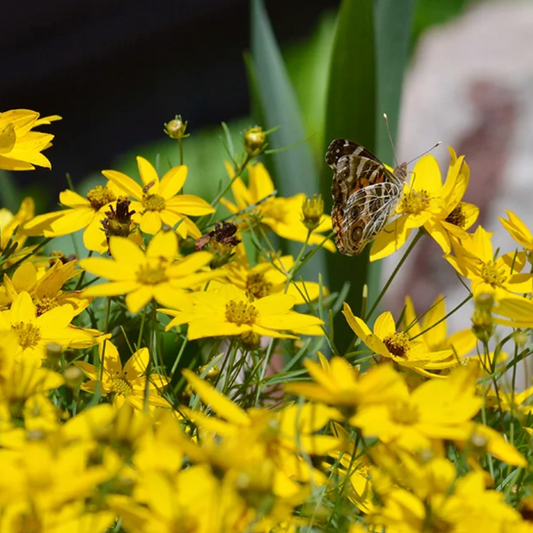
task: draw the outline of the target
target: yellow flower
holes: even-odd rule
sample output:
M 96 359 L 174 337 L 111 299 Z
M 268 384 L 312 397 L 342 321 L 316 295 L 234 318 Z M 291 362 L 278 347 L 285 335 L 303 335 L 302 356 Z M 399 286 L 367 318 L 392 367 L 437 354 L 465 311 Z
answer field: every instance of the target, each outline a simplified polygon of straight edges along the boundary
M 291 281 L 287 287 L 288 274 L 294 266 L 294 260 L 292 256 L 272 257 L 270 262 L 265 260 L 251 268 L 242 243 L 237 248 L 236 258 L 222 267 L 222 272 L 226 274 L 228 281 L 249 294 L 255 298 L 261 298 L 273 294 L 289 294 L 295 298 L 295 306 L 314 300 L 319 297 L 320 288 L 318 283 L 303 281 Z M 329 292 L 326 288 L 322 287 L 323 296 L 327 296 Z
M 148 397 L 148 403 L 152 406 L 170 407 L 169 402 L 160 395 L 161 391 L 168 383 L 167 378 L 155 372 L 151 372 L 148 380 L 146 376 L 150 355 L 147 348 L 141 348 L 133 354 L 123 367 L 118 351 L 115 345 L 109 341 L 103 341 L 99 346 L 100 363 L 103 367 L 102 372 L 94 365 L 80 361 L 75 363 L 85 374 L 90 380 L 82 385 L 81 389 L 94 393 L 99 382 L 102 395 L 113 394 L 116 406 L 120 408 L 126 401 L 137 409 L 143 410 L 147 383 L 149 383 Z
M 232 190 L 235 200 L 235 204 L 222 198 L 221 202 L 232 214 L 236 214 L 252 206 L 258 205 L 253 211 L 243 214 L 240 218 L 243 222 L 241 226 L 242 231 L 248 229 L 248 222 L 258 221 L 265 226 L 283 238 L 304 243 L 308 235 L 308 230 L 302 222 L 302 207 L 307 195 L 302 193 L 289 198 L 278 198 L 270 196 L 275 190 L 272 180 L 263 164 L 248 165 L 249 184 L 247 188 L 240 176 L 232 182 Z M 321 232 L 331 231 L 331 216 L 323 215 L 321 223 L 309 236 L 308 244 L 320 244 L 325 240 Z M 337 249 L 332 241 L 328 240 L 322 245 L 328 250 L 333 252 Z M 231 179 L 234 175 L 234 169 L 227 162 L 226 166 Z
M 38 270 L 33 263 L 25 262 L 17 269 L 11 279 L 5 275 L 3 287 L 0 287 L 0 307 L 12 302 L 20 292 L 28 292 L 36 306 L 38 316 L 44 312 L 60 305 L 69 304 L 73 307 L 75 316 L 79 314 L 89 305 L 89 300 L 81 297 L 80 291 L 64 292 L 61 289 L 68 280 L 78 275 L 81 271 L 76 269 L 77 261 L 69 261 L 63 264 L 59 259 L 47 270 Z
M 28 197 L 23 200 L 17 214 L 15 214 L 4 208 L 0 208 L 0 252 L 4 252 L 12 239 L 12 237 L 19 253 L 27 238 L 27 235 L 20 231 L 21 226 L 34 217 L 34 203 L 33 199 Z M 20 255 L 16 253 L 10 257 L 10 260 L 20 259 Z M 30 254 L 31 250 L 25 250 L 26 255 Z
M 14 330 L 18 336 L 17 350 L 12 355 L 18 360 L 29 362 L 40 366 L 41 360 L 45 357 L 47 345 L 52 343 L 57 344 L 64 350 L 70 348 L 85 348 L 96 344 L 95 336 L 87 331 L 70 325 L 75 313 L 71 305 L 64 305 L 51 309 L 37 317 L 37 309 L 29 294 L 23 291 L 16 296 L 9 311 L 0 312 L 0 332 Z
M 277 294 L 251 301 L 245 292 L 231 284 L 227 284 L 215 289 L 191 294 L 191 305 L 179 311 L 173 311 L 169 309 L 159 310 L 175 317 L 166 327 L 167 331 L 176 325 L 189 324 L 188 335 L 189 340 L 207 337 L 220 336 L 249 335 L 289 338 L 294 336 L 281 331 L 289 331 L 309 335 L 324 335 L 323 330 L 320 326 L 324 324 L 319 318 L 302 314 L 292 311 L 295 301 L 294 297 L 286 294 Z
M 458 273 L 471 280 L 471 289 L 475 298 L 482 294 L 491 294 L 496 301 L 506 297 L 511 297 L 513 293 L 528 293 L 533 291 L 533 275 L 524 273 L 520 273 L 526 264 L 526 255 L 522 252 L 517 253 L 513 252 L 501 256 L 494 262 L 494 253 L 490 234 L 480 225 L 470 239 L 462 240 L 460 244 L 454 244 L 455 256 L 447 255 L 445 257 Z
M 393 400 L 386 404 L 363 405 L 350 420 L 350 424 L 361 429 L 366 437 L 376 437 L 386 444 L 393 444 L 399 448 L 415 452 L 430 449 L 434 440 L 445 439 L 467 441 L 471 434 L 471 420 L 481 408 L 482 399 L 475 396 L 475 383 L 478 370 L 476 364 L 468 367 L 457 367 L 447 380 L 432 380 L 425 382 L 410 393 L 407 388 Z
M 160 180 L 154 167 L 145 159 L 139 156 L 137 162 L 143 187 L 131 178 L 120 172 L 112 170 L 106 170 L 101 172 L 124 193 L 132 197 L 137 201 L 132 202 L 131 207 L 135 212 L 132 218 L 136 223 L 140 224 L 140 229 L 145 233 L 153 235 L 160 231 L 163 223 L 173 228 L 177 224 L 176 231 L 181 237 L 186 238 L 188 234 L 195 238 L 201 237 L 201 233 L 193 222 L 185 215 L 198 216 L 214 213 L 215 209 L 202 199 L 193 195 L 178 194 L 183 187 L 187 177 L 188 168 L 184 165 L 171 168 Z
M 372 261 L 386 257 L 404 245 L 413 229 L 424 227 L 446 253 L 450 253 L 452 238 L 466 238 L 466 231 L 477 219 L 479 209 L 475 206 L 461 201 L 469 182 L 469 168 L 464 160 L 464 156 L 457 157 L 453 149 L 449 148 L 451 159 L 446 180 L 443 186 L 438 163 L 432 155 L 423 156 L 415 165 L 409 185 L 405 183 L 402 199 L 396 211 L 398 216 L 378 235 L 371 249 L 370 256 Z
M 529 251 L 533 251 L 533 236 L 528 228 L 520 218 L 510 210 L 506 210 L 509 220 L 507 220 L 501 217 L 498 217 L 504 227 L 515 241 Z
M 374 353 L 393 360 L 398 365 L 411 368 L 421 374 L 433 376 L 424 370 L 437 370 L 456 365 L 453 350 L 449 348 L 432 351 L 421 337 L 411 340 L 412 334 L 403 331 L 397 332 L 391 312 L 384 312 L 375 321 L 373 334 L 362 319 L 354 316 L 348 304 L 344 303 L 343 313 L 350 327 L 361 341 Z
M 406 301 L 403 324 L 405 330 L 411 338 L 415 337 L 424 342 L 428 350 L 432 352 L 451 349 L 452 353 L 450 362 L 454 364 L 458 363 L 460 359 L 467 355 L 476 347 L 477 339 L 470 328 L 454 333 L 448 337 L 447 332 L 447 326 L 445 318 L 446 312 L 445 300 L 443 295 L 439 295 L 425 315 L 420 325 L 411 297 L 406 297 Z M 430 374 L 431 377 L 438 377 L 438 374 Z
M 177 237 L 173 231 L 162 231 L 152 238 L 145 252 L 126 238 L 118 237 L 110 237 L 110 249 L 113 259 L 99 258 L 90 258 L 80 261 L 80 266 L 89 272 L 98 276 L 108 278 L 110 282 L 92 286 L 83 292 L 83 296 L 113 296 L 126 294 L 126 305 L 131 313 L 136 313 L 154 298 L 158 303 L 171 307 L 180 306 L 182 300 L 187 299 L 185 290 L 201 284 L 219 275 L 217 272 L 197 272 L 203 267 L 208 264 L 212 256 L 207 252 L 198 252 L 174 262 L 177 252 Z
M 320 364 L 310 360 L 305 360 L 304 365 L 313 379 L 313 383 L 304 382 L 292 383 L 285 385 L 284 390 L 290 393 L 337 408 L 341 414 L 341 418 L 350 418 L 355 413 L 357 408 L 364 404 L 384 403 L 392 401 L 398 396 L 402 394 L 406 386 L 401 377 L 390 365 L 382 365 L 373 368 L 365 374 L 359 375 L 354 368 L 343 357 L 335 356 L 328 362 L 319 351 Z
M 109 182 L 104 186 L 97 186 L 89 191 L 85 198 L 71 190 L 62 191 L 59 197 L 60 203 L 69 209 L 66 209 L 40 215 L 27 222 L 23 227 L 23 231 L 26 235 L 33 236 L 57 237 L 69 234 L 85 228 L 83 235 L 83 241 L 86 249 L 104 254 L 108 249 L 106 239 L 102 224 L 108 213 L 116 202 L 121 192 L 113 183 Z
M 62 120 L 58 115 L 40 118 L 38 112 L 22 109 L 18 109 L 0 113 L 0 169 L 16 171 L 27 170 L 33 170 L 37 166 L 51 168 L 51 163 L 41 152 L 52 145 L 53 135 L 32 131 L 36 127 L 49 124 L 53 121 Z

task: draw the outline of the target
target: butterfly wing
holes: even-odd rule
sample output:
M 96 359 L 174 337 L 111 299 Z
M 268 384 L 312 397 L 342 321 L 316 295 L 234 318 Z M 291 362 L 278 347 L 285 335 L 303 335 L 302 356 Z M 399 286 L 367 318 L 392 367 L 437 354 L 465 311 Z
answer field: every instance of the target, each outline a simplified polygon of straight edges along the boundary
M 405 172 L 405 164 L 391 172 L 366 148 L 347 140 L 337 139 L 332 142 L 326 154 L 326 161 L 333 171 L 332 195 L 334 200 L 332 215 L 332 222 L 338 248 L 340 252 L 349 255 L 358 255 L 364 248 L 383 228 L 394 211 L 401 197 Z

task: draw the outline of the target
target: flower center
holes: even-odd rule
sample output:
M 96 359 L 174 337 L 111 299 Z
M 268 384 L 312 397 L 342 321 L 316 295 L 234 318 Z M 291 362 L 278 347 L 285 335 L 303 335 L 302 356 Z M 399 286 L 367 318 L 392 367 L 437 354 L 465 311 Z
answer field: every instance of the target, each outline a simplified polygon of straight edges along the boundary
M 431 202 L 431 198 L 428 192 L 424 190 L 418 191 L 410 191 L 404 194 L 401 201 L 399 208 L 400 212 L 416 215 L 418 215 L 429 207 Z
M 107 204 L 116 200 L 116 196 L 108 187 L 104 186 L 97 186 L 87 193 L 87 198 L 90 202 L 92 206 L 95 210 L 98 210 Z
M 495 263 L 489 262 L 482 265 L 480 274 L 482 279 L 493 287 L 501 287 L 507 279 L 506 275 L 496 267 Z
M 32 324 L 20 322 L 11 326 L 16 332 L 19 338 L 19 342 L 23 349 L 35 346 L 41 338 L 40 329 Z
M 399 401 L 390 407 L 390 412 L 392 420 L 397 423 L 403 425 L 412 425 L 419 421 L 419 411 L 417 406 L 409 402 L 405 401 Z
M 111 387 L 113 392 L 124 396 L 128 396 L 132 393 L 133 389 L 130 383 L 126 379 L 122 378 L 113 379 Z
M 453 209 L 451 213 L 447 217 L 445 221 L 461 228 L 464 228 L 466 224 L 466 215 L 462 206 L 459 205 Z
M 401 357 L 406 357 L 410 346 L 410 341 L 408 335 L 403 332 L 398 333 L 394 333 L 384 338 L 383 341 L 389 352 L 396 356 Z
M 156 285 L 165 281 L 168 279 L 164 268 L 160 267 L 162 266 L 155 267 L 148 265 L 141 265 L 140 269 L 137 272 L 137 281 L 142 284 L 151 285 Z
M 258 299 L 267 296 L 271 293 L 272 287 L 272 283 L 268 282 L 265 278 L 264 274 L 252 272 L 248 274 L 246 284 L 246 290 L 256 298 Z
M 151 211 L 162 211 L 165 207 L 165 200 L 162 196 L 155 194 L 151 194 L 143 198 L 143 205 L 146 210 Z
M 239 325 L 239 326 L 243 324 L 252 325 L 257 317 L 259 313 L 253 305 L 240 301 L 231 300 L 226 305 L 226 311 L 225 313 L 227 321 Z
M 50 310 L 58 306 L 57 301 L 54 299 L 45 296 L 45 297 L 34 301 L 36 308 L 37 316 L 40 316 Z

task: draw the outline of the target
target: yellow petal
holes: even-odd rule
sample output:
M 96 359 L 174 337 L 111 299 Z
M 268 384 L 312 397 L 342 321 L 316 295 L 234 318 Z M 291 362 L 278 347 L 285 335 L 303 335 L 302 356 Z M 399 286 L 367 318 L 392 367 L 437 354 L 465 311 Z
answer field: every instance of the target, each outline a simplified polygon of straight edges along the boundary
M 159 194 L 159 178 L 155 169 L 146 159 L 138 155 L 136 159 L 137 161 L 138 167 L 142 182 L 144 187 L 148 190 L 148 194 Z
M 146 256 L 147 258 L 156 259 L 163 258 L 170 262 L 172 262 L 176 256 L 178 247 L 178 244 L 176 234 L 172 231 L 161 231 L 154 236 L 150 242 L 147 249 Z
M 141 219 L 140 226 L 141 231 L 150 235 L 154 235 L 160 231 L 162 224 L 161 217 L 159 212 L 147 210 L 143 214 Z
M 126 363 L 123 370 L 124 377 L 129 380 L 137 379 L 143 375 L 147 368 L 150 360 L 150 356 L 149 352 L 147 348 L 141 348 L 134 353 Z
M 163 177 L 161 180 L 159 188 L 159 194 L 167 200 L 176 195 L 182 188 L 187 178 L 188 168 L 186 165 L 181 165 L 170 169 Z
M 142 308 L 150 302 L 154 294 L 154 287 L 150 285 L 141 285 L 135 290 L 126 295 L 126 304 L 130 312 L 134 314 L 138 313 Z
M 112 236 L 110 239 L 109 245 L 112 257 L 117 261 L 135 265 L 145 264 L 145 256 L 139 247 L 126 238 L 116 236 Z
M 128 195 L 134 198 L 139 201 L 142 201 L 143 197 L 143 191 L 141 186 L 136 182 L 132 179 L 126 175 L 120 172 L 112 170 L 106 170 L 101 173 Z
M 201 198 L 193 195 L 180 194 L 165 201 L 165 207 L 166 209 L 179 214 L 183 214 L 191 216 L 201 216 L 215 212 L 215 208 Z

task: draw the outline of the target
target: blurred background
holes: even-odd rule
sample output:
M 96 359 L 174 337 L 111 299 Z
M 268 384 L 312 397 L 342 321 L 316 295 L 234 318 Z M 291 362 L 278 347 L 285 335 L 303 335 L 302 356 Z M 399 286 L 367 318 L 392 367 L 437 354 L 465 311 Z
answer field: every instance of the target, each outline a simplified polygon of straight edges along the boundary
M 244 55 L 250 48 L 250 3 L 246 0 L 203 0 L 105 1 L 27 0 L 4 9 L 0 45 L 3 73 L 0 89 L 0 111 L 19 107 L 37 110 L 43 115 L 60 114 L 64 119 L 45 129 L 55 135 L 54 147 L 46 152 L 54 169 L 0 176 L 0 203 L 15 210 L 24 194 L 35 196 L 38 214 L 57 205 L 57 193 L 68 186 L 65 176 L 69 173 L 81 194 L 101 181 L 100 170 L 114 168 L 137 178 L 136 155 L 177 165 L 177 145 L 163 134 L 163 125 L 180 113 L 189 123 L 190 138 L 185 142 L 185 159 L 190 169 L 187 191 L 211 200 L 224 176 L 220 121 L 227 122 L 236 138 L 257 121 L 251 115 L 252 103 Z M 533 227 L 533 140 L 533 1 L 418 0 L 413 6 L 404 89 L 401 100 L 397 149 L 399 160 L 414 159 L 440 140 L 444 144 L 433 152 L 443 169 L 448 162 L 447 143 L 466 156 L 471 168 L 471 183 L 466 199 L 482 208 L 480 222 L 496 234 L 495 243 L 505 252 L 514 247 L 497 220 L 510 207 Z M 323 168 L 325 95 L 339 0 L 308 0 L 304 5 L 278 0 L 266 0 L 265 5 L 297 99 L 307 141 L 316 168 Z M 407 291 L 412 295 L 418 309 L 427 309 L 441 292 L 448 294 L 449 308 L 465 296 L 452 271 L 430 239 L 423 240 L 392 287 L 386 306 L 399 313 Z M 455 316 L 455 329 L 469 326 L 469 312 Z M 385 277 L 398 259 L 397 254 L 385 262 Z M 357 56 L 346 68 L 358 69 Z

